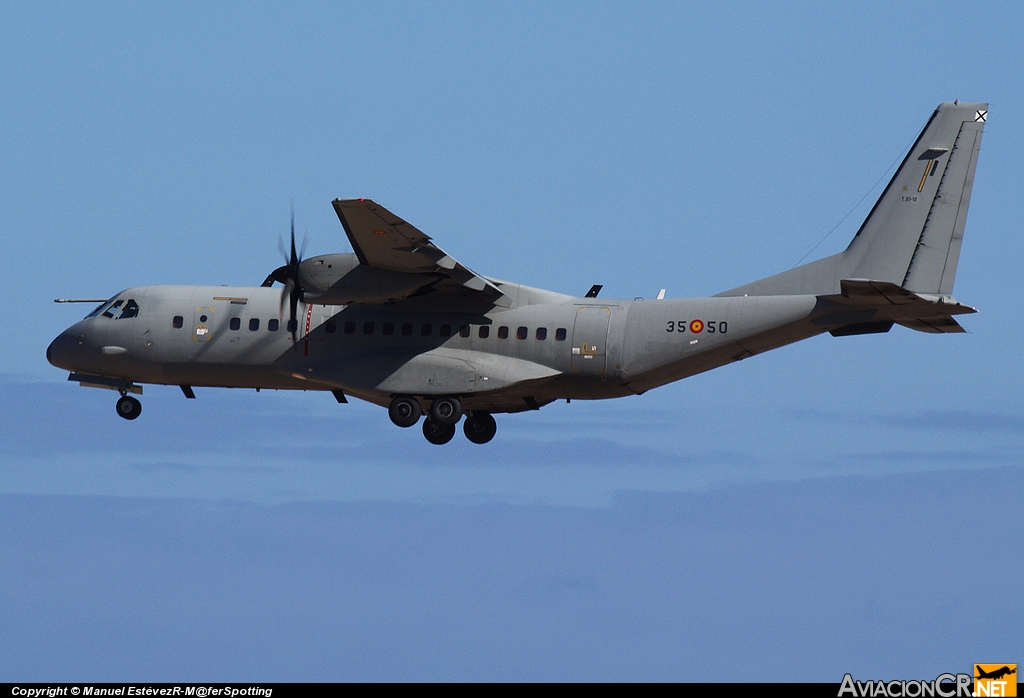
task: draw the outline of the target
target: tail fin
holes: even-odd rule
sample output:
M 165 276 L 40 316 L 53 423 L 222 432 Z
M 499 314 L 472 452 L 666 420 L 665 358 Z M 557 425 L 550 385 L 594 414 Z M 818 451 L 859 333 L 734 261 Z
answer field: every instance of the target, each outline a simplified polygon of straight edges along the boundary
M 845 252 L 718 294 L 722 296 L 758 295 L 833 294 L 840 291 L 840 282 L 845 279 L 866 279 L 893 283 L 913 292 L 948 295 L 952 292 L 982 134 L 987 116 L 988 104 L 956 102 L 939 105 Z

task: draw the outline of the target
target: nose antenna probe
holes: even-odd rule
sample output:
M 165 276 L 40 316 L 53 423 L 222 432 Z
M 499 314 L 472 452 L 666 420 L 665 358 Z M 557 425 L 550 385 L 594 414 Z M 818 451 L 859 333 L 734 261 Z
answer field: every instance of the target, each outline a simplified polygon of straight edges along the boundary
M 74 299 L 58 298 L 53 300 L 56 303 L 100 303 L 105 301 L 108 299 Z

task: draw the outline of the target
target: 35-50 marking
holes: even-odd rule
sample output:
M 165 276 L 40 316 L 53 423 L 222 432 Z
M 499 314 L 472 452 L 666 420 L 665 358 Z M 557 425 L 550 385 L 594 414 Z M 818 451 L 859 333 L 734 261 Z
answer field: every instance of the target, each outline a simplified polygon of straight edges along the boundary
M 667 321 L 666 332 L 684 333 L 688 331 L 695 334 L 705 331 L 711 334 L 717 333 L 722 334 L 726 334 L 728 330 L 728 323 L 725 321 L 704 321 L 697 319 L 690 321 L 685 321 L 679 320 L 671 321 Z

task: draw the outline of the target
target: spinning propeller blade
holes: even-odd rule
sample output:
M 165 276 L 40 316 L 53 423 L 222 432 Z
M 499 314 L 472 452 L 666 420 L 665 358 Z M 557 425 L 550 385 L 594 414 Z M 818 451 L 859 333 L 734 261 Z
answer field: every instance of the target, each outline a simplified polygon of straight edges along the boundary
M 296 252 L 294 218 L 294 207 L 292 207 L 290 233 L 290 253 L 285 249 L 283 241 L 279 238 L 279 243 L 278 247 L 285 259 L 285 264 L 272 272 L 262 285 L 269 288 L 275 280 L 281 282 L 284 286 L 281 294 L 280 313 L 283 317 L 286 298 L 289 306 L 289 316 L 287 327 L 292 336 L 293 341 L 297 341 L 298 328 L 297 307 L 300 301 L 304 302 L 304 290 L 300 282 L 299 273 L 301 261 L 308 241 L 308 235 L 303 241 L 301 252 Z

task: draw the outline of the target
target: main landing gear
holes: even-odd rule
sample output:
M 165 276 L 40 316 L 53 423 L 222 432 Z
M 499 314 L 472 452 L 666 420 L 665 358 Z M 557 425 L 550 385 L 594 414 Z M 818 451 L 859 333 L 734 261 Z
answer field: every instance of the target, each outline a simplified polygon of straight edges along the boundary
M 495 437 L 497 425 L 491 413 L 475 411 L 465 420 L 463 427 L 464 433 L 467 439 L 473 443 L 478 444 L 485 444 Z
M 420 405 L 418 401 L 410 397 L 399 396 L 393 399 L 389 407 L 389 416 L 395 425 L 405 428 L 413 426 L 419 419 L 422 413 Z
M 425 438 L 432 444 L 442 445 L 451 441 L 456 432 L 456 426 L 464 414 L 461 402 L 457 397 L 444 396 L 433 399 L 422 427 Z M 463 426 L 463 430 L 468 440 L 476 444 L 484 444 L 492 440 L 496 433 L 496 422 L 490 413 L 482 411 L 472 411 L 467 413 Z M 418 400 L 409 396 L 397 396 L 391 402 L 389 408 L 389 416 L 395 425 L 405 428 L 410 427 L 417 423 L 422 415 L 422 409 Z
M 127 420 L 133 420 L 139 417 L 142 411 L 142 406 L 139 400 L 130 396 L 122 394 L 122 397 L 116 402 L 116 410 L 118 415 Z
M 454 424 L 441 424 L 428 417 L 423 423 L 423 433 L 426 439 L 431 443 L 437 445 L 442 445 L 451 441 L 456 432 L 456 428 Z

